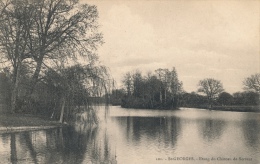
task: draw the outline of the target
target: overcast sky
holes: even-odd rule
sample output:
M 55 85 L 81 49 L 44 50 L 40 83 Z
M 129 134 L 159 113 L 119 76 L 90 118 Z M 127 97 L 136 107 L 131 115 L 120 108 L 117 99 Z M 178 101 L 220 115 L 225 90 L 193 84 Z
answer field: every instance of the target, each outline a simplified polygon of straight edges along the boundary
M 95 1 L 83 0 L 83 1 L 97 6 L 99 13 L 99 17 L 100 30 L 103 34 L 105 43 L 98 51 L 101 62 L 105 65 L 109 67 L 113 77 L 117 82 L 119 88 L 122 83 L 122 77 L 127 71 L 141 70 L 145 75 L 147 71 L 153 71 L 158 68 L 170 68 L 175 67 L 185 90 L 189 92 L 197 90 L 198 81 L 202 79 L 211 77 L 222 81 L 224 88 L 227 92 L 233 93 L 237 91 L 243 91 L 242 81 L 246 77 L 259 72 L 260 48 L 260 39 L 259 35 L 260 31 L 260 1 L 247 1 L 243 0 L 239 1 L 234 0 L 230 1 L 219 0 L 203 1 L 176 1 L 157 0 L 127 1 L 120 0 L 114 1 L 103 0 Z

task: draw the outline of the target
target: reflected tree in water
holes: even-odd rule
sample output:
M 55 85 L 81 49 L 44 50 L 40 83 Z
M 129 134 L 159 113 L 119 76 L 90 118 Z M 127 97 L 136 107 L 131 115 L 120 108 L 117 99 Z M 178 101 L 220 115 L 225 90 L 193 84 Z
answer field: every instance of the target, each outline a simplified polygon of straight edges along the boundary
M 91 128 L 86 131 L 85 130 L 81 132 L 77 131 L 72 127 L 65 128 L 51 129 L 44 131 L 28 132 L 24 132 L 16 134 L 9 134 L 8 137 L 10 140 L 10 159 L 12 163 L 19 163 L 25 161 L 31 163 L 78 163 L 116 163 L 116 156 L 112 150 L 107 132 L 100 134 L 98 128 Z
M 200 124 L 198 131 L 199 129 L 199 132 L 202 136 L 204 140 L 208 142 L 212 142 L 218 139 L 222 136 L 223 132 L 224 131 L 226 126 L 226 122 L 223 120 L 206 119 L 204 120 L 199 120 L 199 126 Z
M 12 133 L 11 136 L 11 145 L 10 143 L 11 149 L 11 157 L 10 158 L 12 163 L 15 164 L 17 163 L 17 157 L 16 142 L 16 137 L 14 133 Z
M 93 135 L 95 135 L 96 131 L 95 130 L 91 131 L 87 131 L 86 133 L 78 133 L 72 128 L 68 128 L 63 130 L 63 134 L 62 134 L 64 141 L 64 149 L 62 150 L 62 154 L 64 161 L 68 161 L 71 163 L 82 163 L 85 152 L 86 153 L 88 145 L 89 138 Z
M 248 147 L 253 148 L 255 150 L 259 150 L 260 152 L 260 122 L 256 120 L 251 119 L 253 120 L 248 119 L 250 120 L 246 120 L 242 122 L 242 130 L 244 135 L 245 143 L 246 143 Z
M 138 143 L 141 141 L 140 140 L 144 139 L 149 142 L 154 142 L 156 139 L 159 143 L 159 145 L 163 144 L 166 147 L 175 147 L 178 137 L 179 136 L 181 132 L 180 119 L 176 117 L 170 117 L 172 118 L 164 117 L 123 117 L 121 118 L 117 118 L 117 120 L 122 127 L 122 130 L 126 128 L 126 137 L 129 143 L 130 142 Z
M 28 149 L 27 149 L 29 152 L 34 163 L 36 164 L 38 163 L 37 158 L 37 153 L 36 151 L 32 140 L 33 140 L 32 136 L 32 132 L 24 132 L 22 135 L 22 137 L 24 141 L 23 143 L 25 143 Z
M 171 146 L 174 147 L 175 147 L 175 145 L 177 142 L 178 137 L 180 137 L 181 131 L 181 126 L 180 122 L 181 122 L 180 118 L 176 117 L 172 117 L 174 118 L 169 118 L 170 120 L 168 123 L 168 130 L 166 131 L 171 132 L 166 136 L 170 136 L 171 138 L 170 137 Z

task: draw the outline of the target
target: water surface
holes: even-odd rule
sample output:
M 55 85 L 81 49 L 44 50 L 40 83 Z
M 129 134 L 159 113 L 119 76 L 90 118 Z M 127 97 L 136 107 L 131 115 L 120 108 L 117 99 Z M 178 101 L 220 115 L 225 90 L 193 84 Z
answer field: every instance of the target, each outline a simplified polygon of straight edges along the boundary
M 151 164 L 156 163 L 256 163 L 260 163 L 260 115 L 252 113 L 201 110 L 197 109 L 184 109 L 176 111 L 162 110 L 153 110 L 125 109 L 113 106 L 106 110 L 105 107 L 97 107 L 100 122 L 98 127 L 89 128 L 82 124 L 72 128 L 63 128 L 16 133 L 0 134 L 0 163 L 66 163 L 70 164 L 87 163 L 100 163 L 139 164 L 147 163 Z

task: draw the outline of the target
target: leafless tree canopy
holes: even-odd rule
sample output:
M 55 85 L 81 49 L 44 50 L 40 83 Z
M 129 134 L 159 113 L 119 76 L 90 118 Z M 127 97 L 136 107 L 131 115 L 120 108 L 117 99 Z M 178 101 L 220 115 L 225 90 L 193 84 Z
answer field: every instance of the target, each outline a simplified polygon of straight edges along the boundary
M 224 91 L 222 83 L 218 80 L 216 80 L 212 78 L 206 78 L 206 79 L 199 81 L 199 87 L 198 92 L 202 92 L 202 93 L 206 94 L 207 98 L 208 98 L 209 102 L 212 102 L 220 93 Z M 211 103 L 210 104 L 211 106 Z
M 251 75 L 251 76 L 245 79 L 243 83 L 245 87 L 246 90 L 253 90 L 259 93 L 260 91 L 260 75 L 259 73 L 257 74 Z
M 30 93 L 32 93 L 44 67 L 52 67 L 53 63 L 58 64 L 58 68 L 62 67 L 65 61 L 76 61 L 79 56 L 91 63 L 92 63 L 98 59 L 97 55 L 95 51 L 99 45 L 103 43 L 101 34 L 97 30 L 98 26 L 97 22 L 98 14 L 96 6 L 85 4 L 81 4 L 76 0 L 4 0 L 0 2 L 0 40 L 1 62 L 6 62 L 11 65 L 13 86 L 12 97 L 12 103 L 14 106 L 19 86 L 22 67 L 27 66 L 31 71 L 31 75 Z

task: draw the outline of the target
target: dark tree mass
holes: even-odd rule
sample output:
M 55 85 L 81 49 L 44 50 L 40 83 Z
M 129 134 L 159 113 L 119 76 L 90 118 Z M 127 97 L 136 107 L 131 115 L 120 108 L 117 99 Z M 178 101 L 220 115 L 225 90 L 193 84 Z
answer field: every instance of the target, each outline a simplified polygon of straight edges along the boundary
M 180 93 L 182 92 L 182 84 L 179 80 L 175 68 L 171 70 L 165 69 L 158 69 L 153 73 L 149 73 L 145 76 L 142 76 L 141 72 L 137 71 L 133 73 L 126 73 L 126 74 L 123 80 L 124 86 L 126 93 L 122 100 L 122 106 L 128 108 L 132 107 L 137 108 L 176 108 L 178 103 Z

